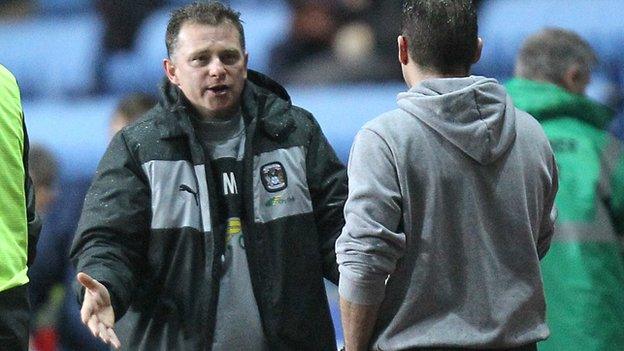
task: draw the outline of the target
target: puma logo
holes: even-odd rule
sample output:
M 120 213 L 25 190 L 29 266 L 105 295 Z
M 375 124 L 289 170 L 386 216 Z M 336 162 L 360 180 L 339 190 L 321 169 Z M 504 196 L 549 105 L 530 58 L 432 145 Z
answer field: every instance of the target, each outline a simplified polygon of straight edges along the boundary
M 187 185 L 185 184 L 183 184 L 179 186 L 179 191 L 185 191 L 192 194 L 195 200 L 197 206 L 199 206 L 199 199 L 198 195 L 199 195 L 197 191 L 195 191 Z

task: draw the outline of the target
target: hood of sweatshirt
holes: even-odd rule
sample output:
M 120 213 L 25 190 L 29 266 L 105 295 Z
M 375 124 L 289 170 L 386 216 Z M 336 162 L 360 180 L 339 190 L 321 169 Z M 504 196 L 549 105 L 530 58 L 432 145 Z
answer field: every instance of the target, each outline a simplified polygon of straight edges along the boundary
M 496 80 L 477 76 L 472 76 L 461 78 L 445 78 L 425 80 L 408 91 L 398 95 L 398 104 L 400 108 L 417 118 L 467 155 L 481 164 L 489 164 L 496 161 L 513 145 L 516 135 L 516 111 L 504 88 Z

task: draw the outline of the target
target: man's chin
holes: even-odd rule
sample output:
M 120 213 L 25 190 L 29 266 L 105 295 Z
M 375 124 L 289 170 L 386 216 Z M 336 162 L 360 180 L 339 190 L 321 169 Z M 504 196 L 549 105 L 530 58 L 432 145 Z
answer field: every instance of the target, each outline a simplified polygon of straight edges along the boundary
M 239 108 L 237 107 L 229 106 L 221 107 L 213 108 L 209 111 L 211 117 L 216 119 L 225 120 L 230 119 L 234 117 L 238 114 Z

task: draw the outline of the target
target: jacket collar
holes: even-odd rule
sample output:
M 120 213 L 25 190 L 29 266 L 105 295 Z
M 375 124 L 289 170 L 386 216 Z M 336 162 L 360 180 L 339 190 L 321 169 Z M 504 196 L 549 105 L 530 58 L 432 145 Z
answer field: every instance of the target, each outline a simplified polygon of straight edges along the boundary
M 505 85 L 514 102 L 515 106 L 522 110 L 526 111 L 540 121 L 565 117 L 571 117 L 588 123 L 600 129 L 605 129 L 613 118 L 614 113 L 610 108 L 593 101 L 582 95 L 571 93 L 556 85 L 549 83 L 517 78 L 514 78 Z
M 256 119 L 258 128 L 263 131 L 273 140 L 279 140 L 290 134 L 296 127 L 290 111 L 292 107 L 290 97 L 283 87 L 266 76 L 252 70 L 248 70 L 248 78 L 242 93 L 241 106 L 243 117 L 247 126 Z M 190 117 L 196 112 L 179 88 L 170 83 L 165 76 L 161 85 L 161 96 L 160 105 L 164 112 L 157 117 L 156 124 L 160 131 L 161 139 L 168 139 L 194 135 Z

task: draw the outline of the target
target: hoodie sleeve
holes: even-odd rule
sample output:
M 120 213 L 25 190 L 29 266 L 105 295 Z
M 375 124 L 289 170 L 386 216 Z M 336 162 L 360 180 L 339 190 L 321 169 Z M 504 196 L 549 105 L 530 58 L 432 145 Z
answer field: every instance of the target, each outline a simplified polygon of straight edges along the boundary
M 558 189 L 558 172 L 555 159 L 551 152 L 551 160 L 549 165 L 549 169 L 551 177 L 549 186 L 546 187 L 546 194 L 544 202 L 544 209 L 537 246 L 538 254 L 540 260 L 545 256 L 549 249 L 554 230 L 555 223 L 557 216 L 557 210 L 554 203 L 556 194 Z
M 348 166 L 349 194 L 344 211 L 346 224 L 336 244 L 337 259 L 340 273 L 339 292 L 341 297 L 350 302 L 367 305 L 379 304 L 384 298 L 386 278 L 395 270 L 397 260 L 402 257 L 405 249 L 405 234 L 399 230 L 402 213 L 402 202 L 395 161 L 391 150 L 383 138 L 370 129 L 362 129 L 356 137 L 351 152 Z

